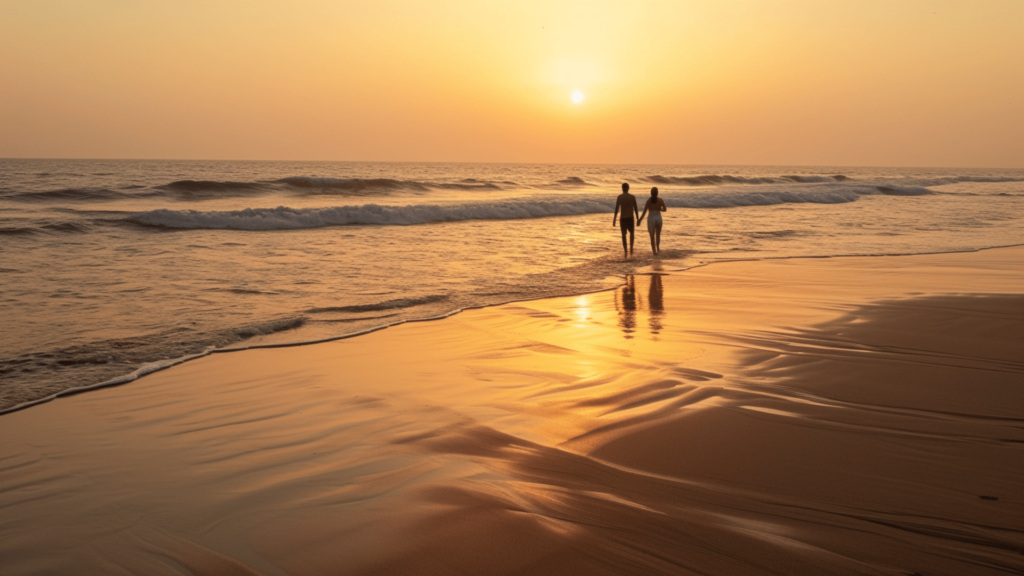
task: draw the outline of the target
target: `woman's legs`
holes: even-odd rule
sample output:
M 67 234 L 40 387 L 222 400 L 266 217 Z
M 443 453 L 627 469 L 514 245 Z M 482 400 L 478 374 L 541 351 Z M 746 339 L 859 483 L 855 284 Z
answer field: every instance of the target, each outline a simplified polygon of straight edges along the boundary
M 652 237 L 652 245 L 655 254 L 660 254 L 660 238 L 662 229 L 662 225 L 660 223 L 655 226 L 654 230 L 651 235 Z
M 648 229 L 650 237 L 652 250 L 653 254 L 657 255 L 658 251 L 656 241 L 656 234 L 657 226 L 649 226 Z

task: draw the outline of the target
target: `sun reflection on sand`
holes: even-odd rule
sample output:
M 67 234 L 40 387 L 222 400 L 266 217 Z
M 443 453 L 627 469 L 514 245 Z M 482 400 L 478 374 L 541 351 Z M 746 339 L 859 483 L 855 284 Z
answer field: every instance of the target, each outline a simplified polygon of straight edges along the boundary
M 590 300 L 588 296 L 581 296 L 576 300 L 577 304 L 576 312 L 578 320 L 576 326 L 581 326 L 590 320 L 591 315 L 590 304 Z

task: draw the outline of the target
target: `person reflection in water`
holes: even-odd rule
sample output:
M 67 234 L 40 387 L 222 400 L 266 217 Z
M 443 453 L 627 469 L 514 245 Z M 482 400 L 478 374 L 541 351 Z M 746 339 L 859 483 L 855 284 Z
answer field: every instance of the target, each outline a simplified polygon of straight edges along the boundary
M 648 312 L 648 324 L 655 341 L 663 328 L 663 322 L 665 315 L 663 285 L 661 275 L 640 276 L 641 285 L 638 290 L 636 276 L 630 275 L 625 277 L 625 284 L 614 292 L 614 303 L 619 316 L 618 324 L 624 334 L 624 339 L 634 339 L 640 312 Z M 642 285 L 643 281 L 648 281 L 645 299 L 644 287 Z
M 637 302 L 634 276 L 630 275 L 626 277 L 626 284 L 615 292 L 615 302 L 616 308 L 619 314 L 619 324 L 625 334 L 626 339 L 631 339 L 636 326 L 636 318 Z
M 663 327 L 662 320 L 664 313 L 664 309 L 663 288 L 661 275 L 651 275 L 648 296 L 648 305 L 650 310 L 649 321 L 649 325 L 652 334 L 658 335 Z
M 645 205 L 644 211 L 640 216 L 637 223 L 641 223 L 645 215 L 650 211 L 650 216 L 648 219 L 648 230 L 650 237 L 652 250 L 655 255 L 660 254 L 660 238 L 662 227 L 662 217 L 661 213 L 668 210 L 662 198 L 657 197 L 659 192 L 657 187 L 651 188 L 651 194 Z
M 635 197 L 629 193 L 629 184 L 624 182 L 621 186 L 623 192 L 617 198 L 616 202 L 615 213 L 613 216 L 613 227 L 614 227 L 616 219 L 620 214 L 619 221 L 623 247 L 624 251 L 624 258 L 628 258 L 633 253 L 634 237 L 634 216 L 639 214 L 637 203 Z M 628 251 L 626 237 L 628 232 L 629 238 Z

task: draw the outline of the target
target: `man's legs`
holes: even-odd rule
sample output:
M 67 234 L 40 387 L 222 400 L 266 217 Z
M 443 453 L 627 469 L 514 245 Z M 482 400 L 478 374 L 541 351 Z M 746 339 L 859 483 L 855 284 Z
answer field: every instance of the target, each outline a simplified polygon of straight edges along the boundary
M 622 236 L 622 240 L 624 252 L 624 256 L 627 257 L 633 252 L 634 236 L 634 222 L 630 219 L 622 219 L 620 222 L 620 227 Z M 628 248 L 626 239 L 627 231 L 629 235 L 629 241 Z

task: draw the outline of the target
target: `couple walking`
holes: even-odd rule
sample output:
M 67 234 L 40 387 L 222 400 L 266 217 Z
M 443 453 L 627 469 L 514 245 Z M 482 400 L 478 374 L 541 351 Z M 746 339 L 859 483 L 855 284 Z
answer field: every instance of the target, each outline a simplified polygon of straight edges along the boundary
M 642 214 L 639 213 L 636 198 L 629 191 L 629 183 L 622 183 L 622 194 L 618 196 L 612 222 L 614 227 L 616 218 L 621 213 L 619 221 L 624 251 L 626 257 L 632 254 L 634 239 L 634 214 L 639 214 L 636 224 L 642 223 L 644 217 L 649 211 L 648 226 L 652 250 L 655 255 L 660 254 L 660 238 L 662 226 L 662 217 L 661 213 L 667 210 L 664 201 L 658 197 L 658 187 L 653 187 Z M 628 251 L 626 237 L 628 231 L 629 236 Z

